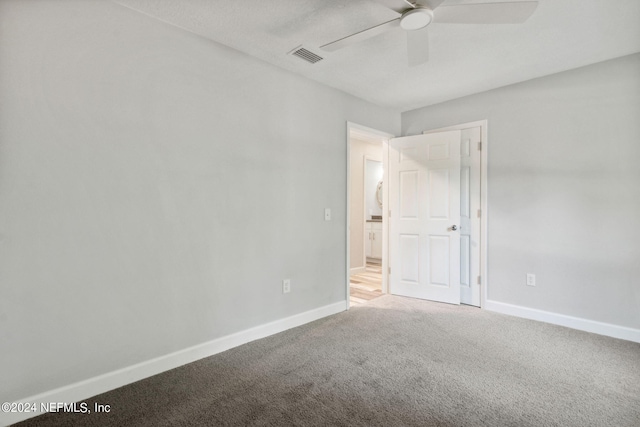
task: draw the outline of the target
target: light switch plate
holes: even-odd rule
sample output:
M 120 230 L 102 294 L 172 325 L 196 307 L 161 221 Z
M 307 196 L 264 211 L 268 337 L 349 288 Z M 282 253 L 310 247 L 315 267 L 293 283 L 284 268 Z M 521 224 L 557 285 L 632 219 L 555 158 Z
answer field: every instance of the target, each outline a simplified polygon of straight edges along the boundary
M 325 221 L 330 221 L 331 219 L 331 209 L 329 208 L 325 208 Z

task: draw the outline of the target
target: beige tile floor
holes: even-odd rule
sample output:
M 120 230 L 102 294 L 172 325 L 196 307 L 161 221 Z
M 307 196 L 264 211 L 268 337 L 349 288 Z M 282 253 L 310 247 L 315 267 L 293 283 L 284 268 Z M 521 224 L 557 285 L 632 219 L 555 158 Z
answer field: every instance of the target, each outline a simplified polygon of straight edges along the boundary
M 350 306 L 363 304 L 382 295 L 382 268 L 381 264 L 368 260 L 366 267 L 366 271 L 361 273 L 350 276 Z

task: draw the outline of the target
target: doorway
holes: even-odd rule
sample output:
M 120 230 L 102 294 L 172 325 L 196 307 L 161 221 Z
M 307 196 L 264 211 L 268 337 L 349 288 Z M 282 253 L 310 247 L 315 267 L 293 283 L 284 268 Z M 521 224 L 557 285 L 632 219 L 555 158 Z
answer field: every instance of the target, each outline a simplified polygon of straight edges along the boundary
M 424 134 L 459 131 L 460 139 L 460 173 L 461 187 L 469 197 L 460 199 L 460 219 L 454 225 L 460 226 L 460 251 L 453 257 L 459 257 L 460 271 L 459 285 L 460 303 L 484 308 L 487 297 L 488 280 L 487 257 L 487 224 L 488 212 L 487 191 L 488 187 L 487 174 L 488 123 L 486 119 L 452 126 L 423 131 Z M 394 266 L 390 265 L 390 224 L 391 218 L 389 188 L 389 167 L 392 135 L 352 123 L 347 123 L 347 175 L 348 179 L 347 192 L 347 251 L 346 304 L 348 310 L 351 290 L 350 281 L 352 273 L 366 272 L 366 262 L 364 240 L 351 241 L 351 229 L 361 230 L 361 236 L 365 235 L 364 216 L 355 216 L 351 207 L 352 197 L 351 173 L 352 165 L 351 138 L 370 138 L 376 143 L 382 145 L 383 156 L 382 215 L 382 287 L 381 294 L 396 293 L 390 286 L 390 277 Z M 352 270 L 353 257 L 364 260 Z M 401 265 L 400 269 L 394 268 L 395 272 L 402 273 Z M 353 250 L 354 245 L 358 245 L 361 250 Z M 411 239 L 405 239 L 408 246 Z
M 384 161 L 387 142 L 392 135 L 348 122 L 348 191 L 347 264 L 347 296 L 348 306 L 361 305 L 386 293 L 386 277 L 382 273 L 387 263 L 385 258 L 387 253 L 384 225 L 386 220 L 385 207 Z

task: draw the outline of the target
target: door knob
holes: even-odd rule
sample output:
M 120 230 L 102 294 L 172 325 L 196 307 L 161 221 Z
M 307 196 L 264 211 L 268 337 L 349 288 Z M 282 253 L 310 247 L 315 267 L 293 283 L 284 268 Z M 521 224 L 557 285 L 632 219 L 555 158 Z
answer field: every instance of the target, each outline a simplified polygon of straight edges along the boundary
M 457 226 L 455 225 L 454 224 L 451 228 L 452 231 L 456 231 L 457 230 Z

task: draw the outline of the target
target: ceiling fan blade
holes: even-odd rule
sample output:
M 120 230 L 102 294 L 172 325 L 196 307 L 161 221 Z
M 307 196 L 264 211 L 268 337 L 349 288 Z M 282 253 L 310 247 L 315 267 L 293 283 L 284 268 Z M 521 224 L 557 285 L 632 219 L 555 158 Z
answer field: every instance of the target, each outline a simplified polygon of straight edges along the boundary
M 384 23 L 351 35 L 321 46 L 320 48 L 326 51 L 334 51 L 355 43 L 365 40 L 399 26 L 400 22 L 400 18 L 398 18 Z
M 480 3 L 473 4 L 445 5 L 438 8 L 434 13 L 433 23 L 451 23 L 474 24 L 515 24 L 525 22 L 533 13 L 537 7 L 539 1 L 520 1 L 516 2 Z
M 377 0 L 377 2 L 389 9 L 394 11 L 400 14 L 409 8 L 413 7 L 408 0 Z
M 444 2 L 446 0 L 417 0 L 417 4 L 427 7 L 432 10 L 433 10 L 440 6 L 440 4 Z
M 407 31 L 407 40 L 408 62 L 410 67 L 417 66 L 425 63 L 428 61 L 429 51 L 429 47 L 428 26 L 418 30 Z

